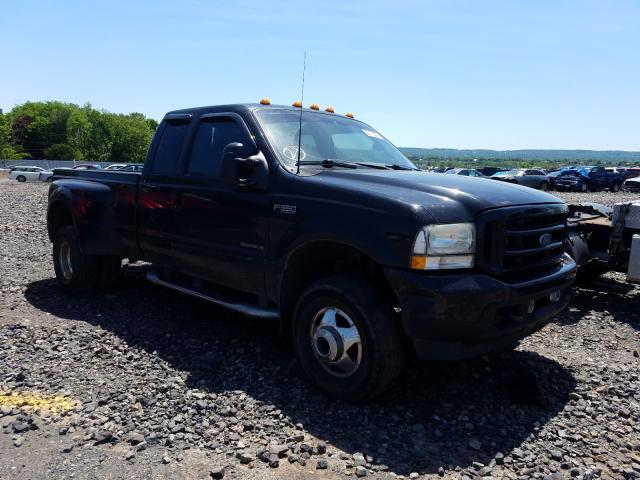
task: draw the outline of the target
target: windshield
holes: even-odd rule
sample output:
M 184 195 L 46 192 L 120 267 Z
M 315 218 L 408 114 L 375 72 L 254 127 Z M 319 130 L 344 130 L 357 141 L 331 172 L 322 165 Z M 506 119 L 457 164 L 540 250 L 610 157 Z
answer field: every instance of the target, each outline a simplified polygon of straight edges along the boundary
M 401 152 L 380 134 L 367 125 L 356 120 L 335 115 L 316 112 L 303 111 L 299 156 L 301 164 L 319 162 L 329 159 L 335 161 L 351 163 L 367 163 L 380 166 L 391 165 L 412 169 L 416 168 Z M 300 129 L 300 112 L 286 109 L 264 109 L 256 111 L 256 116 L 267 134 L 282 164 L 291 170 L 295 169 L 298 158 L 298 137 Z

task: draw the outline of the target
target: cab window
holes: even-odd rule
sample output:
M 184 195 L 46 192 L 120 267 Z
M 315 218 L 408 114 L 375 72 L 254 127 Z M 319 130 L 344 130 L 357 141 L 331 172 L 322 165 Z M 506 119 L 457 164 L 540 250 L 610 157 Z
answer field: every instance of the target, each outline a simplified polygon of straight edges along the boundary
M 230 143 L 243 143 L 246 151 L 251 142 L 247 135 L 245 130 L 235 119 L 227 117 L 215 117 L 203 120 L 200 124 L 193 145 L 187 169 L 188 175 L 208 177 L 219 177 L 223 150 Z

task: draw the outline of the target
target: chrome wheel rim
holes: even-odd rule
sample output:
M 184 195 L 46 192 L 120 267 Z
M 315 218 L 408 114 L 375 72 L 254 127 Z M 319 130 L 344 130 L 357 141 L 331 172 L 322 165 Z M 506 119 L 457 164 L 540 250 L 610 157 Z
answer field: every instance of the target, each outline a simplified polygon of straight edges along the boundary
M 360 365 L 362 357 L 362 343 L 360 334 L 353 320 L 343 311 L 334 307 L 326 307 L 317 312 L 313 319 L 310 334 L 310 342 L 315 357 L 325 370 L 336 377 L 347 377 L 356 372 Z
M 71 280 L 73 273 L 72 257 L 71 250 L 71 246 L 68 241 L 64 241 L 60 246 L 59 253 L 59 263 L 62 274 L 65 280 Z

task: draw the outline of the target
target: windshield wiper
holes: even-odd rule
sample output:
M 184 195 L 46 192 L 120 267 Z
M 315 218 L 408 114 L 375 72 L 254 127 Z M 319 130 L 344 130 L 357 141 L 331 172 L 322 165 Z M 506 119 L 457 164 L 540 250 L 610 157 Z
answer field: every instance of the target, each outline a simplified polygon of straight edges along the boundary
M 371 162 L 354 162 L 355 164 L 366 167 L 377 169 L 381 169 L 385 170 L 388 169 L 388 165 L 379 163 Z
M 412 167 L 404 166 L 397 164 L 384 164 L 385 167 L 395 170 L 402 170 L 421 171 L 419 170 L 421 169 Z
M 358 168 L 356 164 L 351 162 L 343 162 L 338 160 L 328 159 L 322 160 L 301 160 L 297 163 L 300 165 L 318 165 L 327 168 L 338 167 L 349 168 L 353 169 Z

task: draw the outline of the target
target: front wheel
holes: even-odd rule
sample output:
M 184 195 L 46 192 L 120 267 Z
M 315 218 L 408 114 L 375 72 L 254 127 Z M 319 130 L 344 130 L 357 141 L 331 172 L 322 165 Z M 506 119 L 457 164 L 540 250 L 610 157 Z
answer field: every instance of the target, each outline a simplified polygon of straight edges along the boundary
M 615 193 L 619 192 L 621 187 L 620 184 L 616 183 L 615 182 L 611 188 L 611 191 Z
M 16 180 L 21 183 L 27 182 L 26 181 L 26 177 L 22 175 L 20 175 L 16 177 Z
M 580 192 L 584 192 L 583 193 L 588 191 L 588 187 L 586 183 L 584 183 L 584 182 L 580 184 L 579 187 L 578 186 Z
M 402 368 L 404 359 L 402 336 L 391 303 L 384 300 L 380 294 L 363 279 L 354 276 L 336 275 L 319 281 L 308 288 L 302 295 L 297 304 L 294 315 L 294 340 L 296 351 L 305 372 L 319 388 L 333 397 L 350 402 L 363 402 L 371 399 L 388 389 L 393 383 Z
M 540 190 L 544 191 L 548 191 L 549 190 L 549 186 L 548 183 L 544 182 L 540 185 Z

